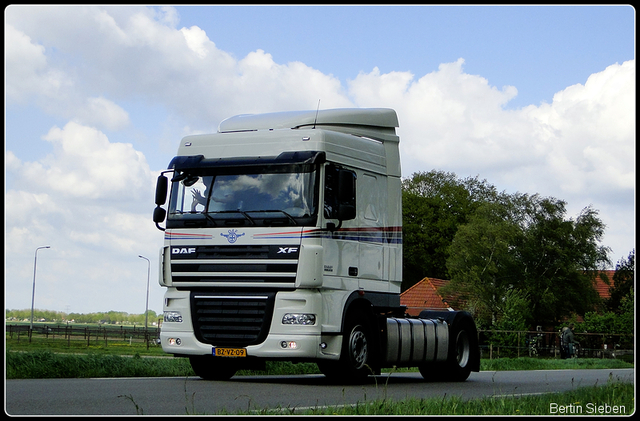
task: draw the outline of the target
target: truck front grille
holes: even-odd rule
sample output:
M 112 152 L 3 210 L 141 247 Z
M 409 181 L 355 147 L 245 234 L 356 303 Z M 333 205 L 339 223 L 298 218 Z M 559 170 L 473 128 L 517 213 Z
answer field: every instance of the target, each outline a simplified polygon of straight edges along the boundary
M 213 246 L 179 247 L 174 250 L 194 250 L 189 254 L 174 253 L 172 247 L 171 263 L 172 283 L 177 286 L 188 284 L 193 285 L 206 283 L 230 286 L 242 283 L 261 284 L 265 286 L 294 286 L 298 262 L 298 246 L 233 246 Z
M 198 340 L 204 343 L 220 346 L 247 346 L 261 343 L 266 337 L 272 317 L 275 297 L 275 292 L 250 294 L 212 293 L 192 292 L 191 297 L 192 320 L 195 334 Z

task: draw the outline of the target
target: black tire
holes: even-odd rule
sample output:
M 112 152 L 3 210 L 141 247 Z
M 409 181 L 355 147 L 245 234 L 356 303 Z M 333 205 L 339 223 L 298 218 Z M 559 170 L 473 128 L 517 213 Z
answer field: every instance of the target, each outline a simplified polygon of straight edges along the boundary
M 212 356 L 193 356 L 188 358 L 196 375 L 206 380 L 218 380 L 216 381 L 228 380 L 235 375 L 237 368 L 233 361 L 227 359 L 215 358 Z
M 340 359 L 337 361 L 318 361 L 318 366 L 321 372 L 327 377 L 333 380 L 345 383 L 353 383 L 362 382 L 369 375 L 375 373 L 372 366 L 374 347 L 370 325 L 366 319 L 361 317 L 352 319 L 347 321 L 344 333 Z
M 463 318 L 449 328 L 449 343 L 447 359 L 445 362 L 433 362 L 420 365 L 419 370 L 421 374 L 426 380 L 439 381 L 450 381 L 461 382 L 466 380 L 469 376 L 472 370 L 471 363 L 474 358 L 477 358 L 477 346 L 473 346 L 476 342 L 474 337 L 476 330 L 473 322 L 468 319 Z

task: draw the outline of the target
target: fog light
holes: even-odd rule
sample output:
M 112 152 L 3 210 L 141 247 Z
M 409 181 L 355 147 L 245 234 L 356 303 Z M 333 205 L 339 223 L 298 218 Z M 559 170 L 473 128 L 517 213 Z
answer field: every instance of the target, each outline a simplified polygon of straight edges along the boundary
M 281 341 L 280 346 L 284 349 L 296 349 L 297 347 L 297 343 L 294 341 Z
M 168 344 L 171 345 L 175 345 L 180 346 L 181 344 L 181 339 L 179 338 L 169 338 L 168 340 Z
M 163 320 L 165 322 L 170 322 L 181 323 L 183 320 L 180 312 L 178 311 L 164 311 Z
M 315 325 L 316 318 L 315 314 L 304 314 L 292 313 L 288 313 L 283 316 L 282 320 L 282 324 L 297 325 Z

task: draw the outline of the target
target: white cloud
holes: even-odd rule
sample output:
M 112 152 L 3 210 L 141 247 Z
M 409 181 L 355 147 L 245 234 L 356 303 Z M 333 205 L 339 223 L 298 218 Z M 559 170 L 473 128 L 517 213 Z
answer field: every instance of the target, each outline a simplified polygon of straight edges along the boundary
M 559 181 L 562 191 L 572 195 L 589 192 L 592 194 L 608 196 L 615 191 L 631 192 L 635 186 L 635 61 L 628 61 L 624 63 L 612 65 L 601 72 L 591 75 L 585 84 L 573 85 L 555 95 L 551 104 L 528 108 L 522 111 L 529 118 L 547 128 L 547 136 L 543 140 L 549 144 L 549 150 L 546 156 L 549 175 Z
M 5 87 L 7 100 L 22 103 L 26 101 L 33 95 L 39 95 L 49 98 L 54 97 L 62 87 L 72 85 L 62 72 L 49 66 L 45 53 L 45 48 L 33 42 L 29 36 L 15 29 L 12 25 L 8 24 L 5 28 Z
M 412 74 L 404 72 L 381 73 L 376 69 L 369 74 L 361 74 L 349 83 L 350 92 L 359 106 L 385 106 L 395 108 L 399 115 L 402 138 L 401 145 L 406 166 L 403 172 L 407 177 L 414 171 L 423 170 L 427 171 L 434 168 L 465 173 L 477 174 L 489 169 L 514 164 L 514 152 L 519 150 L 528 155 L 531 147 L 519 132 L 527 129 L 514 113 L 504 110 L 503 106 L 518 93 L 514 87 L 505 87 L 501 90 L 491 86 L 485 78 L 464 73 L 462 67 L 464 60 L 460 59 L 453 63 L 441 64 L 438 70 L 416 80 Z
M 81 198 L 111 200 L 119 203 L 136 198 L 145 185 L 152 181 L 151 173 L 142 153 L 134 149 L 131 144 L 111 143 L 103 133 L 93 128 L 69 121 L 62 129 L 53 127 L 43 138 L 54 145 L 54 153 L 41 162 L 25 163 L 18 184 L 26 183 L 35 190 L 44 192 L 51 191 L 67 198 Z
M 150 104 L 167 106 L 191 127 L 203 126 L 206 131 L 216 127 L 219 121 L 233 114 L 296 109 L 313 109 L 320 98 L 322 107 L 340 107 L 354 105 L 346 96 L 339 80 L 331 75 L 326 75 L 299 62 L 276 64 L 270 54 L 257 50 L 238 60 L 229 53 L 219 50 L 200 27 L 174 29 L 175 21 L 169 8 L 161 12 L 149 8 L 51 7 L 31 8 L 11 7 L 8 16 L 20 31 L 31 34 L 41 42 L 34 45 L 43 54 L 51 48 L 61 48 L 65 53 L 55 55 L 64 62 L 66 74 L 84 83 L 72 87 L 64 94 L 74 100 L 53 111 L 69 119 L 77 118 L 87 103 L 87 98 L 106 98 L 117 104 L 119 98 L 139 98 Z M 94 124 L 85 118 L 81 122 Z M 159 12 L 161 21 L 156 20 Z
M 205 58 L 208 52 L 207 43 L 210 43 L 210 41 L 206 35 L 205 31 L 196 26 L 192 26 L 190 29 L 184 28 L 180 30 L 184 36 L 188 46 L 190 50 L 194 52 L 200 58 Z
M 442 64 L 438 70 L 417 80 L 409 73 L 393 72 L 383 75 L 376 69 L 368 74 L 361 74 L 350 83 L 350 92 L 359 106 L 387 106 L 395 108 L 399 114 L 405 177 L 416 171 L 427 171 L 434 168 L 455 172 L 462 176 L 479 174 L 491 182 L 528 192 L 541 192 L 561 198 L 583 196 L 611 195 L 612 191 L 628 194 L 635 184 L 635 111 L 635 61 L 614 65 L 590 77 L 585 85 L 574 85 L 556 94 L 552 103 L 506 111 L 503 106 L 518 93 L 514 87 L 494 88 L 482 77 L 465 74 L 462 70 L 463 59 L 454 63 Z
M 130 123 L 128 113 L 119 106 L 111 101 L 101 97 L 93 98 L 87 98 L 85 105 L 78 110 L 76 120 L 82 124 L 98 127 L 103 127 L 107 129 L 116 131 L 126 128 Z

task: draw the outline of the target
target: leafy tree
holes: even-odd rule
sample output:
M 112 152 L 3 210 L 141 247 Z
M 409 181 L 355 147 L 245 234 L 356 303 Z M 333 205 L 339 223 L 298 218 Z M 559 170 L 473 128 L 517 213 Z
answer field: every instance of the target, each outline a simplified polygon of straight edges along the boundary
M 492 326 L 498 321 L 503 311 L 501 304 L 510 290 L 515 289 L 526 293 L 531 301 L 531 314 L 529 322 L 544 323 L 553 323 L 565 316 L 575 313 L 582 314 L 594 308 L 600 299 L 593 285 L 595 274 L 604 264 L 609 263 L 607 256 L 608 248 L 597 245 L 604 232 L 604 225 L 597 217 L 597 212 L 589 207 L 584 209 L 575 220 L 565 218 L 565 202 L 552 198 L 517 194 L 513 195 L 500 195 L 495 202 L 480 206 L 468 223 L 459 228 L 450 246 L 447 264 L 452 280 L 444 292 L 457 292 L 464 298 L 477 301 L 478 316 Z
M 609 248 L 597 245 L 604 233 L 604 225 L 597 217 L 597 211 L 588 207 L 582 210 L 576 219 L 565 220 L 565 203 L 554 199 L 545 199 L 535 196 L 530 211 L 530 222 L 526 228 L 526 234 L 521 245 L 520 267 L 521 287 L 528 291 L 532 299 L 532 313 L 536 322 L 554 322 L 573 313 L 584 314 L 599 304 L 600 298 L 593 286 L 597 272 L 609 263 L 607 255 Z
M 635 248 L 630 253 L 627 259 L 621 259 L 616 265 L 616 270 L 613 276 L 613 283 L 614 285 L 609 288 L 610 297 L 605 304 L 609 311 L 620 313 L 622 299 L 632 291 L 634 284 L 635 262 Z
M 512 252 L 512 246 L 519 238 L 519 226 L 505 218 L 503 207 L 496 203 L 484 203 L 470 219 L 469 223 L 460 226 L 454 240 L 449 248 L 450 256 L 447 262 L 452 282 L 440 291 L 445 294 L 453 294 L 473 308 L 480 323 L 486 326 L 493 326 L 504 309 L 503 302 L 509 290 L 513 289 L 515 282 L 511 268 L 516 264 L 515 257 Z
M 516 356 L 518 351 L 508 348 L 516 346 L 520 347 L 524 345 L 526 340 L 526 336 L 515 333 L 528 330 L 528 326 L 527 322 L 530 316 L 530 300 L 527 294 L 520 290 L 512 289 L 507 291 L 501 303 L 502 309 L 500 317 L 496 322 L 493 327 L 496 331 L 512 331 L 510 332 L 494 332 L 489 335 L 489 342 L 502 349 L 501 355 L 508 356 Z
M 600 312 L 587 312 L 584 316 L 584 321 L 576 324 L 575 332 L 602 333 L 606 333 L 613 336 L 622 335 L 614 339 L 617 341 L 617 345 L 624 349 L 628 349 L 634 346 L 633 336 L 635 332 L 634 325 L 635 314 L 634 299 L 634 289 L 630 288 L 627 294 L 620 299 L 620 304 L 614 311 Z M 589 338 L 585 338 L 590 341 L 592 347 L 598 348 L 599 344 L 600 338 Z
M 460 225 L 467 222 L 468 218 L 481 203 L 496 195 L 496 189 L 484 180 L 480 181 L 477 177 L 459 180 L 453 172 L 434 171 L 414 173 L 411 178 L 405 179 L 402 184 L 403 196 L 403 291 L 427 276 L 444 279 L 448 279 L 446 261 L 449 255 L 448 248 Z

